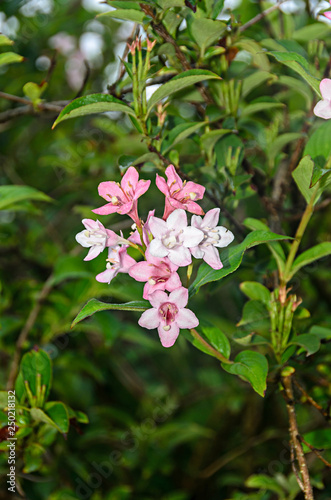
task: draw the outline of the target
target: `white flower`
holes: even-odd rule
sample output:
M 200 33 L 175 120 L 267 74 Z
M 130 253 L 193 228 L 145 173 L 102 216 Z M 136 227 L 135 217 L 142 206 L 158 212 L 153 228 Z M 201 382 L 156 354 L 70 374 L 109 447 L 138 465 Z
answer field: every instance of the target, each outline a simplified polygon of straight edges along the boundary
M 182 209 L 175 209 L 168 217 L 166 221 L 152 216 L 149 221 L 149 226 L 154 238 L 151 242 L 149 248 L 150 254 L 158 258 L 168 257 L 170 261 L 178 266 L 188 266 L 192 261 L 191 253 L 189 248 L 197 246 L 204 237 L 204 233 L 198 229 L 193 227 L 187 227 L 187 217 L 186 212 Z
M 324 119 L 331 119 L 331 79 L 326 78 L 321 81 L 320 85 L 320 89 L 323 99 L 324 100 L 319 101 L 314 108 L 314 113 L 315 115 Z
M 89 219 L 83 219 L 82 222 L 86 229 L 82 231 L 76 235 L 76 241 L 81 245 L 86 248 L 91 247 L 87 255 L 84 259 L 86 261 L 92 260 L 100 254 L 105 248 L 110 246 L 114 246 L 121 242 L 124 242 L 125 240 L 112 231 L 105 228 L 98 220 L 96 221 Z
M 200 230 L 204 233 L 204 238 L 198 245 L 191 249 L 191 252 L 195 258 L 203 258 L 208 265 L 209 265 L 214 269 L 221 269 L 223 265 L 220 259 L 218 251 L 215 247 L 222 248 L 228 246 L 233 241 L 234 237 L 233 233 L 224 227 L 222 226 L 217 226 L 220 210 L 219 208 L 214 208 L 208 212 L 203 219 L 199 216 L 195 215 L 192 216 L 192 226 Z

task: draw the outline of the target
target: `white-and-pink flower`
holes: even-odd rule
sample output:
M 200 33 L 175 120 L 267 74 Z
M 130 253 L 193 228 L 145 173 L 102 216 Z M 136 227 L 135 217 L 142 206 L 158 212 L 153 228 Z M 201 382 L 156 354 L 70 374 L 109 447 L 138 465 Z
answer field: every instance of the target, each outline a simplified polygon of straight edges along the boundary
M 223 265 L 220 259 L 217 248 L 223 248 L 229 245 L 233 241 L 234 237 L 233 233 L 223 226 L 217 226 L 219 218 L 220 210 L 219 208 L 214 208 L 207 212 L 203 219 L 201 216 L 192 215 L 191 225 L 203 232 L 204 237 L 200 243 L 191 249 L 192 255 L 196 258 L 201 258 L 214 269 L 221 269 Z
M 172 263 L 167 257 L 161 258 L 155 257 L 150 254 L 149 248 L 147 248 L 145 255 L 147 261 L 138 262 L 131 267 L 129 271 L 129 275 L 139 282 L 146 282 L 144 287 L 143 298 L 148 300 L 150 294 L 158 290 L 166 290 L 170 292 L 181 286 L 181 282 L 177 272 L 178 266 Z
M 129 167 L 122 179 L 120 184 L 113 181 L 100 182 L 98 189 L 99 195 L 105 199 L 108 203 L 100 208 L 92 210 L 95 214 L 105 215 L 115 213 L 126 214 L 132 218 L 136 224 L 140 224 L 137 208 L 138 198 L 144 194 L 148 189 L 150 185 L 150 181 L 143 180 L 139 180 L 139 175 L 137 171 L 134 167 Z
M 197 327 L 200 321 L 191 310 L 185 308 L 188 302 L 188 290 L 182 286 L 173 291 L 168 296 L 165 292 L 158 290 L 151 294 L 149 298 L 152 308 L 145 311 L 140 318 L 138 322 L 143 328 L 152 329 L 157 328 L 161 342 L 164 347 L 171 347 L 175 342 L 179 334 L 180 329 L 188 328 L 189 329 Z
M 160 258 L 168 257 L 172 263 L 180 267 L 189 265 L 192 261 L 191 253 L 189 249 L 198 245 L 204 237 L 203 231 L 194 227 L 187 227 L 187 217 L 186 212 L 182 209 L 175 209 L 169 216 L 166 221 L 152 216 L 149 221 L 149 227 L 154 237 L 149 246 L 150 255 Z
M 131 257 L 127 253 L 127 246 L 118 246 L 109 248 L 107 262 L 105 271 L 101 273 L 96 276 L 96 280 L 102 283 L 110 283 L 115 276 L 119 273 L 128 273 L 130 268 L 137 262 Z
M 320 83 L 320 89 L 323 99 L 318 102 L 317 103 L 314 108 L 314 114 L 319 117 L 325 119 L 331 119 L 331 79 L 325 78 Z
M 125 240 L 119 236 L 113 231 L 105 228 L 101 222 L 88 219 L 83 219 L 82 222 L 86 229 L 76 235 L 76 241 L 82 246 L 86 248 L 90 248 L 88 253 L 84 260 L 87 261 L 91 260 L 98 256 L 106 247 L 116 246 L 121 242 L 125 242 Z
M 176 209 L 183 209 L 195 214 L 202 215 L 204 214 L 203 210 L 195 201 L 202 199 L 205 191 L 204 187 L 191 181 L 184 183 L 177 173 L 173 165 L 169 165 L 166 170 L 165 173 L 167 177 L 167 181 L 162 177 L 157 174 L 156 177 L 156 184 L 159 189 L 165 196 L 165 207 L 163 217 L 165 221 L 171 213 Z

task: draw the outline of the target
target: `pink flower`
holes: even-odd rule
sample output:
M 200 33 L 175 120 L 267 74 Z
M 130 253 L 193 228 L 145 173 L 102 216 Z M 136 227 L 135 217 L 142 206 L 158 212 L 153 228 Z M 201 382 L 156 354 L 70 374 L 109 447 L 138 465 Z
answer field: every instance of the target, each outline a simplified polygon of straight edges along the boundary
M 143 224 L 142 229 L 143 237 L 143 241 L 147 248 L 148 244 L 149 245 L 151 238 L 152 240 L 152 235 L 149 227 L 149 223 L 150 217 L 154 216 L 155 210 L 150 210 L 152 211 L 149 211 L 147 219 L 145 223 Z M 142 244 L 140 235 L 138 231 L 139 230 L 135 230 L 128 239 L 131 242 L 137 245 L 141 245 Z
M 179 334 L 179 330 L 185 328 L 195 328 L 200 322 L 191 310 L 185 308 L 188 302 L 188 289 L 181 287 L 171 292 L 169 296 L 164 292 L 160 290 L 156 291 L 149 296 L 149 300 L 152 306 L 152 308 L 145 311 L 139 319 L 138 324 L 144 328 L 151 329 L 157 328 L 161 342 L 164 347 L 171 347 L 175 342 Z
M 146 282 L 144 289 L 143 298 L 148 300 L 148 295 L 157 290 L 165 290 L 172 291 L 181 286 L 181 282 L 177 272 L 178 266 L 175 265 L 166 257 L 162 259 L 152 256 L 147 248 L 145 255 L 146 261 L 139 262 L 132 266 L 129 271 L 129 275 L 139 282 Z
M 187 227 L 187 216 L 185 211 L 181 209 L 175 209 L 169 216 L 166 221 L 155 217 L 150 217 L 149 226 L 154 237 L 149 246 L 150 255 L 160 258 L 168 257 L 171 262 L 178 266 L 187 266 L 192 262 L 191 253 L 188 249 L 198 245 L 204 237 L 204 232 L 194 227 Z
M 86 229 L 82 231 L 76 235 L 76 241 L 81 245 L 86 248 L 91 247 L 87 255 L 84 259 L 86 261 L 92 260 L 96 257 L 107 247 L 118 245 L 121 242 L 125 242 L 125 240 L 119 236 L 113 231 L 106 229 L 98 220 L 96 221 L 89 219 L 83 219 L 82 222 Z
M 106 270 L 96 276 L 96 280 L 102 283 L 110 283 L 113 278 L 119 273 L 128 273 L 131 266 L 132 266 L 137 262 L 127 254 L 127 246 L 117 246 L 109 249 L 107 261 Z
M 164 178 L 157 175 L 156 178 L 156 184 L 159 189 L 166 197 L 163 218 L 166 220 L 173 211 L 180 208 L 195 214 L 201 215 L 205 214 L 202 209 L 194 200 L 198 200 L 202 199 L 205 191 L 204 187 L 191 181 L 184 183 L 176 172 L 174 166 L 170 164 L 165 171 L 167 178 L 167 183 Z
M 111 213 L 127 214 L 139 225 L 140 223 L 137 211 L 137 199 L 146 192 L 150 185 L 150 181 L 139 180 L 139 175 L 137 171 L 134 167 L 129 167 L 122 179 L 121 184 L 117 183 L 113 181 L 101 182 L 98 188 L 99 195 L 109 202 L 100 208 L 93 210 L 93 212 L 102 215 L 113 214 Z
M 320 89 L 323 99 L 318 102 L 314 108 L 314 113 L 315 115 L 324 119 L 331 119 L 331 79 L 324 78 L 320 83 Z M 331 11 L 330 13 L 330 20 L 331 18 Z
M 331 20 L 331 11 L 327 11 L 323 13 L 324 16 Z M 331 6 L 331 0 L 330 0 L 329 4 L 330 3 Z
M 193 215 L 191 225 L 204 233 L 204 238 L 196 247 L 190 249 L 195 258 L 203 258 L 208 265 L 209 265 L 214 269 L 221 269 L 223 265 L 220 259 L 218 251 L 215 247 L 222 248 L 228 246 L 233 241 L 234 237 L 233 233 L 224 227 L 222 226 L 217 226 L 219 218 L 220 210 L 218 207 L 208 211 L 203 219 L 199 216 Z

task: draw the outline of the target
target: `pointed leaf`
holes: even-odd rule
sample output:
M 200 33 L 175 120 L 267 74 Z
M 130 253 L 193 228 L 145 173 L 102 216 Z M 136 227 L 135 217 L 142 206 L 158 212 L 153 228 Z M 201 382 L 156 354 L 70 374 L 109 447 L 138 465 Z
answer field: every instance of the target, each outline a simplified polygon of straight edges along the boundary
M 10 64 L 21 62 L 24 60 L 24 57 L 12 52 L 7 52 L 0 54 L 0 66 Z
M 55 401 L 57 402 L 47 402 L 45 405 L 45 412 L 51 419 L 59 430 L 63 433 L 67 433 L 69 429 L 69 417 L 68 412 L 65 405 L 61 402 Z
M 137 23 L 143 23 L 144 19 L 149 19 L 146 15 L 142 10 L 130 9 L 118 9 L 114 11 L 105 12 L 97 15 L 96 17 L 100 18 L 101 17 L 107 17 L 130 21 Z
M 12 206 L 20 202 L 28 200 L 45 201 L 49 202 L 53 200 L 50 197 L 38 190 L 29 186 L 13 185 L 7 185 L 3 186 L 0 186 L 0 210 L 4 209 L 9 210 L 11 206 Z
M 197 292 L 201 286 L 209 282 L 219 280 L 227 276 L 236 270 L 240 265 L 245 251 L 253 247 L 263 243 L 267 243 L 279 240 L 285 240 L 290 238 L 286 236 L 276 234 L 269 231 L 252 231 L 245 239 L 242 243 L 222 250 L 221 255 L 221 259 L 223 263 L 223 268 L 219 270 L 215 270 L 205 263 L 202 264 L 199 269 L 196 278 L 190 287 L 189 290 L 191 296 Z
M 164 155 L 174 146 L 188 137 L 208 122 L 198 122 L 192 123 L 182 123 L 173 128 L 169 133 L 165 141 L 165 148 L 161 150 Z
M 100 311 L 111 310 L 134 311 L 138 312 L 142 312 L 149 308 L 150 304 L 146 301 L 134 301 L 123 304 L 117 304 L 105 303 L 93 298 L 94 299 L 89 300 L 76 317 L 72 323 L 71 328 L 84 319 Z
M 80 97 L 74 100 L 63 109 L 54 123 L 52 128 L 62 121 L 72 118 L 96 113 L 100 113 L 112 111 L 122 112 L 135 116 L 134 110 L 126 104 L 112 96 L 107 94 L 91 94 L 91 95 Z
M 263 397 L 264 397 L 266 389 L 266 380 L 268 372 L 268 363 L 266 357 L 259 353 L 254 351 L 241 351 L 236 357 L 233 364 L 222 364 L 223 369 L 229 373 L 237 375 L 242 379 L 249 382 L 257 393 Z
M 227 337 L 219 328 L 215 327 L 203 327 L 202 329 L 203 333 L 213 347 L 224 356 L 229 359 L 231 351 L 230 343 Z
M 298 345 L 305 349 L 307 352 L 307 356 L 309 356 L 315 353 L 316 352 L 320 349 L 320 339 L 316 336 L 312 334 L 303 334 L 296 337 L 296 338 L 291 341 L 289 345 Z
M 11 40 L 6 36 L 2 34 L 0 34 L 0 46 L 3 45 L 12 45 L 15 43 Z
M 271 294 L 269 290 L 265 286 L 260 283 L 256 282 L 251 282 L 248 281 L 240 283 L 240 287 L 241 291 L 250 299 L 259 301 L 265 304 L 269 303 L 271 298 Z
M 300 162 L 296 169 L 292 172 L 292 176 L 296 183 L 301 193 L 304 197 L 308 205 L 318 186 L 311 187 L 311 180 L 313 175 L 314 163 L 311 158 L 311 157 L 307 155 Z M 314 201 L 314 206 L 322 194 L 323 189 L 321 186 L 317 191 Z
M 331 242 L 323 242 L 307 250 L 297 257 L 293 263 L 289 277 L 291 277 L 297 273 L 301 268 L 321 258 L 331 255 Z
M 174 93 L 179 91 L 189 86 L 191 86 L 202 81 L 212 79 L 222 79 L 217 75 L 208 70 L 192 69 L 194 70 L 189 70 L 177 75 L 169 81 L 165 83 L 154 92 L 150 98 L 148 104 L 147 114 L 149 114 L 151 110 L 158 102 Z

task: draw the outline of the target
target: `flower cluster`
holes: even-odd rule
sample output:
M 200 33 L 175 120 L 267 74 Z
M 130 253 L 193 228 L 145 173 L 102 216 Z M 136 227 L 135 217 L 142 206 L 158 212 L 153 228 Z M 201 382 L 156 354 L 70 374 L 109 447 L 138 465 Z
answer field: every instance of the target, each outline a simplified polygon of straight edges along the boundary
M 106 270 L 96 276 L 98 282 L 109 283 L 119 273 L 127 273 L 137 281 L 145 283 L 142 297 L 149 301 L 152 307 L 144 312 L 137 323 L 148 330 L 157 328 L 161 342 L 164 347 L 171 347 L 177 339 L 180 329 L 197 327 L 200 322 L 193 312 L 186 308 L 188 301 L 188 290 L 182 285 L 178 270 L 192 265 L 192 257 L 203 260 L 214 269 L 221 269 L 222 265 L 217 248 L 224 248 L 233 241 L 234 237 L 230 230 L 218 225 L 220 208 L 212 209 L 205 215 L 197 201 L 203 198 L 205 188 L 193 182 L 183 182 L 172 164 L 165 171 L 167 180 L 157 174 L 156 185 L 165 196 L 165 207 L 162 219 L 155 216 L 155 210 L 150 211 L 145 222 L 140 219 L 138 213 L 138 198 L 148 190 L 151 181 L 140 180 L 137 170 L 133 167 L 128 168 L 120 184 L 112 181 L 100 183 L 98 192 L 108 202 L 92 212 L 102 215 L 116 213 L 128 215 L 134 221 L 133 232 L 127 239 L 104 227 L 101 222 L 88 219 L 82 221 L 86 229 L 76 235 L 77 242 L 90 249 L 84 260 L 90 260 L 96 257 L 107 248 Z M 145 259 L 138 262 L 127 253 L 129 246 L 138 249 Z M 187 212 L 193 213 L 191 225 L 188 225 Z

